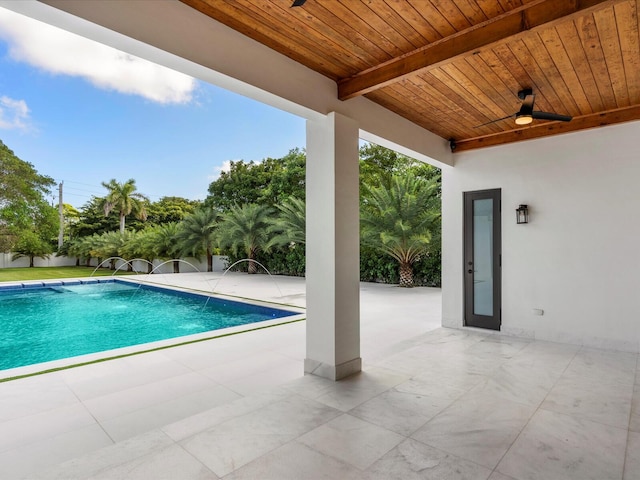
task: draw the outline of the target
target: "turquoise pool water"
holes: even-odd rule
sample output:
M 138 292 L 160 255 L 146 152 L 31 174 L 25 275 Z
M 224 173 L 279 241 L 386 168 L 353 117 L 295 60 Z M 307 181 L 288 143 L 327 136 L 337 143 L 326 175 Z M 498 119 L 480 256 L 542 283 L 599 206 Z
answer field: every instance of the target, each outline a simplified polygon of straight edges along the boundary
M 117 280 L 111 280 L 84 284 L 64 283 L 39 287 L 0 288 L 0 370 L 146 343 L 294 315 L 294 312 L 213 298 L 192 294 L 134 284 Z

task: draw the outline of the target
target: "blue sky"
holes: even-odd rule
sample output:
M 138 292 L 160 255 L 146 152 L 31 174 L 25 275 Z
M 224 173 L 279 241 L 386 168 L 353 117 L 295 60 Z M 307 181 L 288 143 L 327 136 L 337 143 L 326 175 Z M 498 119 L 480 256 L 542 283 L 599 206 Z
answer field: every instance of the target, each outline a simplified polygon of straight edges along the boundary
M 291 149 L 305 147 L 305 121 L 300 118 L 191 78 L 135 58 L 0 8 L 0 139 L 22 159 L 33 164 L 38 171 L 64 183 L 64 201 L 79 208 L 93 195 L 105 195 L 100 182 L 115 178 L 121 182 L 134 177 L 140 191 L 155 201 L 162 196 L 180 196 L 192 199 L 204 199 L 209 184 L 231 160 L 259 161 L 267 157 L 281 158 Z

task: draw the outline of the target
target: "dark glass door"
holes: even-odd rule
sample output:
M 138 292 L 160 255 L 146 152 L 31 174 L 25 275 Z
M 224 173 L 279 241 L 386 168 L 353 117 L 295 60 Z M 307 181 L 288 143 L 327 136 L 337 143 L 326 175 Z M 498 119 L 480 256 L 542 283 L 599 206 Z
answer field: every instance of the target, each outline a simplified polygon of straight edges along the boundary
M 500 189 L 464 192 L 464 251 L 465 325 L 496 330 L 500 330 L 501 320 L 501 221 L 500 204 L 501 193 Z

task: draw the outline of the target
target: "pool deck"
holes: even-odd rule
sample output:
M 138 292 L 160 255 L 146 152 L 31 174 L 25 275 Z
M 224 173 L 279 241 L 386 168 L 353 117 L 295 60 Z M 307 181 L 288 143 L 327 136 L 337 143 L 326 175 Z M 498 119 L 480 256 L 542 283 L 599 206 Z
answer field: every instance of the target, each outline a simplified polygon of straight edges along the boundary
M 305 321 L 256 331 L 17 380 L 0 383 L 0 478 L 9 479 L 32 475 L 59 463 L 136 436 L 221 405 L 268 390 L 303 377 L 303 361 L 305 354 Z M 361 287 L 362 356 L 370 362 L 383 357 L 401 343 L 440 326 L 440 290 L 427 288 L 403 289 L 388 285 L 363 283 Z M 304 278 L 230 273 L 221 278 L 219 273 L 192 273 L 140 276 L 141 280 L 167 286 L 177 286 L 188 289 L 301 307 L 305 307 L 305 285 Z M 394 329 L 388 330 L 389 318 L 394 318 Z
M 441 296 L 439 289 L 402 289 L 388 285 L 361 284 L 361 328 L 363 371 L 339 382 L 302 375 L 306 324 L 300 322 L 0 384 L 0 479 L 142 479 L 309 480 L 314 479 L 571 480 L 640 480 L 640 365 L 638 353 L 618 352 L 498 335 L 471 329 L 457 330 L 440 327 Z M 155 280 L 181 284 L 185 288 L 208 290 L 216 282 L 215 292 L 304 306 L 304 279 L 276 277 L 277 288 L 267 275 L 230 274 L 218 283 L 216 275 L 183 274 Z

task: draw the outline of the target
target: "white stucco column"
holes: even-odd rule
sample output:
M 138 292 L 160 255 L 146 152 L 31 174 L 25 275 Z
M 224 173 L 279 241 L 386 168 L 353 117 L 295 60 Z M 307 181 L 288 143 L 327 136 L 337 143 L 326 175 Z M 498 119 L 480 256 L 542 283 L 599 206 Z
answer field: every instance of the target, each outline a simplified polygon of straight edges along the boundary
M 359 241 L 358 126 L 356 122 L 338 113 L 332 113 L 322 120 L 308 120 L 307 125 L 306 205 L 306 301 L 307 307 L 305 372 L 335 380 L 348 376 L 361 370 L 359 310 Z

